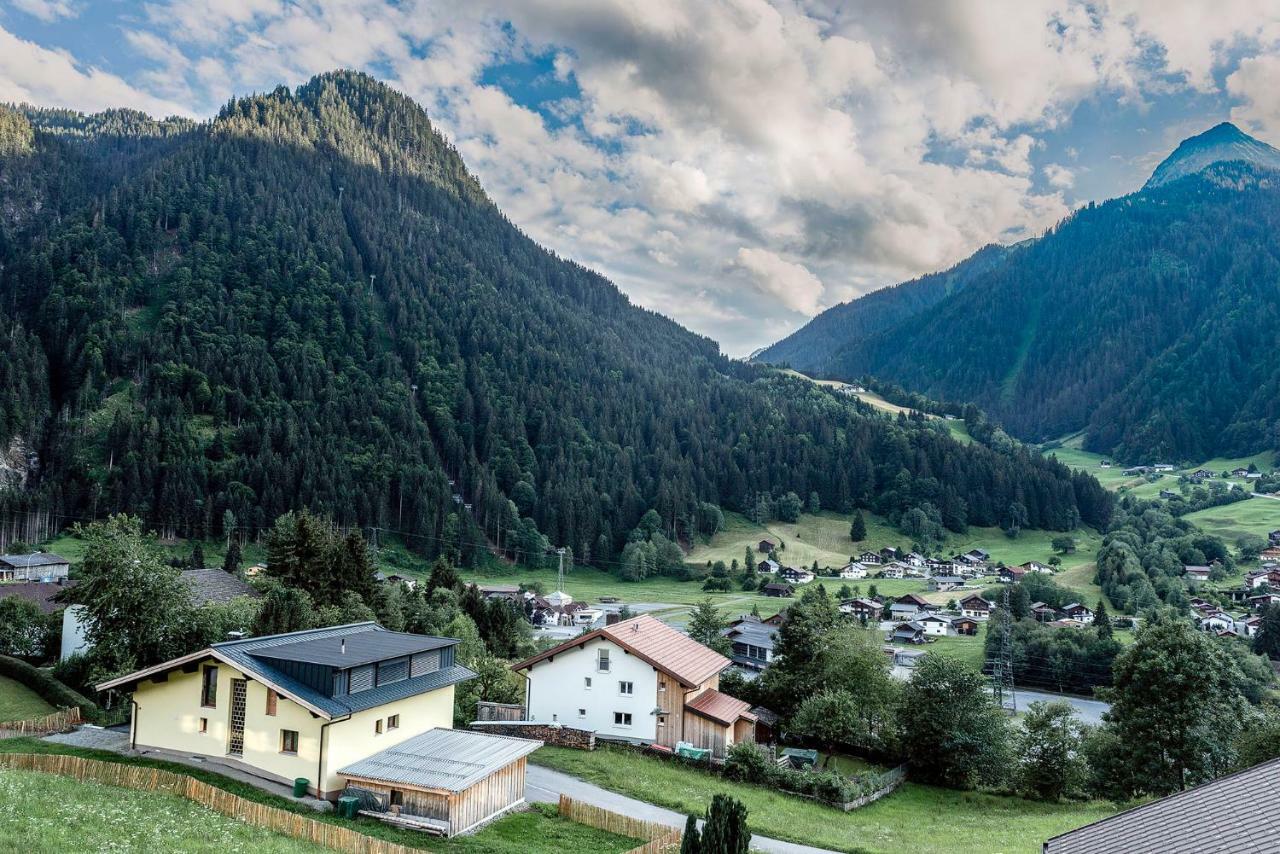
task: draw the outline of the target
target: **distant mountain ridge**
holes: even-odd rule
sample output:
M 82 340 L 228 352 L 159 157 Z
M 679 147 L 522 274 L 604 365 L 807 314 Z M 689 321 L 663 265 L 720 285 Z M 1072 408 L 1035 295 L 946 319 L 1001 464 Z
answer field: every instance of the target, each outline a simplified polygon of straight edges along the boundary
M 1194 461 L 1222 454 L 1256 453 L 1280 443 L 1280 361 L 1273 356 L 1280 337 L 1280 152 L 1225 123 L 1180 144 L 1138 193 L 1081 209 L 1035 241 L 992 262 L 986 248 L 949 272 L 966 283 L 940 297 L 927 276 L 833 308 L 761 354 L 761 360 L 844 380 L 872 374 L 937 399 L 978 404 L 1020 438 L 1038 441 L 1084 430 L 1086 448 L 1138 461 L 1153 457 Z M 894 318 L 888 326 L 876 328 L 882 317 Z

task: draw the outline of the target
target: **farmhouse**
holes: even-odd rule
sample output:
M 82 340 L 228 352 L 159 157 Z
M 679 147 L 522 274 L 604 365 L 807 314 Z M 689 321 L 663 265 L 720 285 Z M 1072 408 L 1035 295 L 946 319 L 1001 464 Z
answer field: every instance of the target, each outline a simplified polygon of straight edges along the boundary
M 1043 563 L 1036 561 L 1028 561 L 1018 566 L 1026 572 L 1032 572 L 1046 574 L 1051 574 L 1053 571 L 1051 567 Z
M 56 554 L 45 552 L 36 552 L 24 555 L 10 554 L 0 555 L 0 581 L 53 581 L 67 578 L 69 571 L 69 560 Z
M 913 620 L 918 613 L 935 607 L 922 597 L 913 593 L 900 596 L 890 607 L 890 612 L 894 620 Z
M 879 565 L 883 562 L 878 552 L 870 551 L 865 551 L 858 556 L 858 562 L 867 565 Z
M 895 562 L 883 566 L 877 577 L 888 579 L 900 579 L 904 577 L 905 573 L 905 568 L 900 564 Z
M 926 642 L 925 627 L 918 621 L 906 621 L 896 625 L 890 637 L 892 641 L 921 644 Z
M 460 834 L 524 804 L 526 757 L 544 743 L 540 741 L 445 728 L 433 728 L 349 765 L 338 772 L 347 782 L 346 792 L 372 802 L 378 812 L 387 811 L 399 817 L 403 823 L 447 836 Z
M 1030 613 L 1038 622 L 1049 622 L 1055 619 L 1057 615 L 1055 610 L 1043 602 L 1035 602 L 1030 605 Z
M 867 621 L 878 621 L 883 611 L 883 605 L 875 600 L 864 598 L 853 598 L 841 602 L 840 607 L 841 612 L 851 615 L 856 618 Z
M 757 565 L 757 571 L 763 573 L 772 574 L 776 574 L 780 571 L 781 567 L 777 561 L 770 559 L 760 561 Z
M 851 561 L 841 568 L 838 574 L 841 579 L 861 579 L 866 578 L 868 573 L 866 568 L 862 563 L 855 561 Z
M 795 592 L 793 586 L 788 583 L 767 583 L 759 589 L 764 596 L 783 598 L 793 597 Z
M 802 568 L 784 567 L 778 574 L 782 580 L 792 584 L 802 584 L 812 582 L 816 576 L 810 571 Z
M 936 575 L 929 579 L 928 584 L 928 590 L 935 592 L 946 592 L 961 587 L 965 582 L 964 578 L 958 576 Z
M 722 633 L 732 644 L 731 658 L 735 663 L 748 668 L 759 670 L 768 666 L 774 660 L 774 649 L 777 627 L 765 623 L 759 618 L 748 615 L 744 615 L 733 621 Z
M 1063 607 L 1062 612 L 1067 618 L 1077 620 L 1086 621 L 1093 619 L 1093 613 L 1091 609 L 1082 604 L 1073 602 Z
M 132 693 L 131 747 L 141 750 L 204 757 L 279 783 L 306 777 L 312 795 L 333 799 L 344 785 L 338 770 L 427 729 L 452 726 L 454 686 L 477 675 L 454 661 L 456 639 L 392 632 L 370 621 L 334 627 L 224 642 L 98 685 L 98 691 L 113 689 Z
M 983 620 L 988 618 L 993 607 L 992 602 L 977 594 L 973 594 L 962 599 L 959 603 L 962 616 L 977 620 Z
M 998 575 L 998 580 L 1003 583 L 1015 583 L 1020 580 L 1026 574 L 1027 570 L 1021 566 L 1007 566 L 999 568 Z
M 643 744 L 657 743 L 672 748 L 682 741 L 721 757 L 735 743 L 754 740 L 755 719 L 748 704 L 718 691 L 720 672 L 730 665 L 730 660 L 653 617 L 643 615 L 582 635 L 512 666 L 526 676 L 526 707 L 529 720 L 566 724 L 596 731 L 597 737 Z
M 757 550 L 758 552 L 767 554 L 773 552 L 777 547 L 777 543 L 769 539 L 761 539 L 757 545 Z
M 1184 577 L 1191 581 L 1209 581 L 1211 570 L 1210 566 L 1199 565 L 1184 565 L 1183 571 Z

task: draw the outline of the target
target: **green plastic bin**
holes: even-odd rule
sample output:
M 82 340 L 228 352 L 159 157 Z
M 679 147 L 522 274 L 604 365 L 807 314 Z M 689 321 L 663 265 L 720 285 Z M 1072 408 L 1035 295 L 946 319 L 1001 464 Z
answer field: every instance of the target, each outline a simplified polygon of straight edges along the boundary
M 353 796 L 343 796 L 338 798 L 338 807 L 337 812 L 340 817 L 351 819 L 356 819 L 359 808 L 360 799 Z
M 309 779 L 299 777 L 294 780 L 292 793 L 295 798 L 306 797 L 309 784 Z

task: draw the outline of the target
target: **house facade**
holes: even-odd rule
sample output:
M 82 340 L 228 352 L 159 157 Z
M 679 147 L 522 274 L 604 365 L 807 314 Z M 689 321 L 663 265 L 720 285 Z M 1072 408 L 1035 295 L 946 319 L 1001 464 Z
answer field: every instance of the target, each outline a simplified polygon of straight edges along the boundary
M 747 703 L 718 692 L 719 674 L 731 664 L 730 660 L 651 616 L 643 615 L 587 633 L 512 666 L 526 677 L 526 719 L 592 730 L 598 738 L 675 747 L 681 741 L 721 757 L 735 743 L 754 740 L 755 717 Z
M 730 642 L 732 651 L 731 658 L 735 664 L 757 670 L 762 670 L 774 661 L 774 648 L 778 627 L 765 623 L 757 617 L 746 615 L 735 620 L 722 633 Z
M 990 601 L 979 595 L 973 594 L 962 599 L 959 603 L 962 616 L 977 620 L 983 620 L 988 618 L 993 607 Z
M 454 662 L 455 639 L 392 632 L 368 622 L 227 642 L 97 685 L 98 690 L 119 690 L 132 694 L 131 746 L 141 751 L 202 756 L 269 780 L 290 783 L 298 777 L 310 780 L 309 793 L 324 798 L 336 798 L 344 784 L 338 770 L 428 729 L 452 727 L 455 684 L 476 677 L 474 672 Z

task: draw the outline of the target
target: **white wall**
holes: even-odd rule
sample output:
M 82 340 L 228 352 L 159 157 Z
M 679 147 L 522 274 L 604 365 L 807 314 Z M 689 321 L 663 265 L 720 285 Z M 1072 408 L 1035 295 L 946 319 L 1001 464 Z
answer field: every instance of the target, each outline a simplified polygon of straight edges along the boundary
M 652 666 L 626 652 L 612 641 L 598 638 L 579 648 L 557 654 L 553 660 L 542 660 L 526 671 L 529 679 L 527 700 L 529 719 L 545 723 L 555 721 L 568 726 L 592 730 L 601 736 L 638 739 L 649 741 L 656 739 L 656 717 L 651 713 L 657 704 L 657 674 Z M 603 647 L 610 649 L 610 672 L 597 671 L 598 650 Z M 614 726 L 614 712 L 631 712 L 632 727 Z M 620 695 L 619 681 L 632 681 L 634 694 Z M 586 690 L 583 680 L 591 677 L 592 687 Z M 579 717 L 578 709 L 585 709 L 585 717 Z
M 72 605 L 63 609 L 60 660 L 65 660 L 75 653 L 83 653 L 89 651 L 89 645 L 85 637 L 85 626 L 82 617 L 85 607 L 81 605 Z

